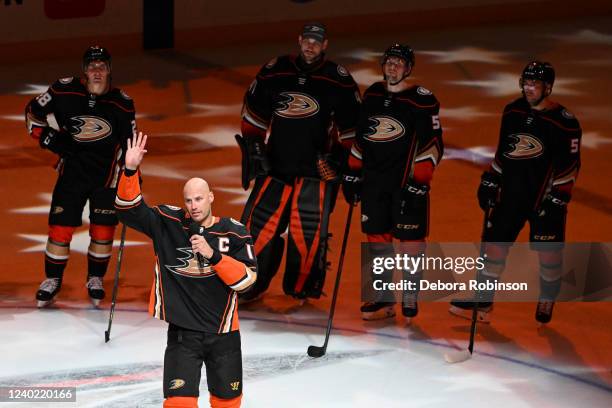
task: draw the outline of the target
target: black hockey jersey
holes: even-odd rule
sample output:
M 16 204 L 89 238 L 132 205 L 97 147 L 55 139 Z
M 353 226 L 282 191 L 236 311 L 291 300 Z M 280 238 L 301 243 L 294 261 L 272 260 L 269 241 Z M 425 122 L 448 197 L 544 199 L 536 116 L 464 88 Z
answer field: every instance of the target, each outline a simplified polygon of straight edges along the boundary
M 200 231 L 217 255 L 200 268 L 191 248 L 189 226 L 193 222 L 186 211 L 178 207 L 162 205 L 151 208 L 147 206 L 142 198 L 137 174 L 129 177 L 122 173 L 120 180 L 115 203 L 118 218 L 127 225 L 147 235 L 152 239 L 156 257 L 154 282 L 150 296 L 149 312 L 155 317 L 185 328 L 210 333 L 225 333 L 239 329 L 237 292 L 246 290 L 255 282 L 257 274 L 255 257 L 251 236 L 242 224 L 230 218 L 215 218 L 215 224 Z
M 53 115 L 60 129 L 68 132 L 65 136 L 72 135 L 73 154 L 63 159 L 61 172 L 71 172 L 73 177 L 78 177 L 86 183 L 95 186 L 116 187 L 127 139 L 131 137 L 136 128 L 134 103 L 129 96 L 116 87 L 103 95 L 95 95 L 89 94 L 84 81 L 78 77 L 62 78 L 52 84 L 46 92 L 31 100 L 26 107 L 26 125 L 31 136 L 38 139 L 42 130 L 49 126 L 48 115 Z
M 401 92 L 395 93 L 387 92 L 384 82 L 377 82 L 368 88 L 364 94 L 357 131 L 356 142 L 351 151 L 353 157 L 363 160 L 364 181 L 374 179 L 391 187 L 400 187 L 406 184 L 413 176 L 415 165 L 427 163 L 432 169 L 440 162 L 443 152 L 442 129 L 439 117 L 439 102 L 431 91 L 421 86 L 415 85 Z
M 501 203 L 511 203 L 523 212 L 536 209 L 547 192 L 554 188 L 570 191 L 576 180 L 580 164 L 580 145 L 582 132 L 578 121 L 573 114 L 561 105 L 556 103 L 549 109 L 540 111 L 532 109 L 527 101 L 522 97 L 505 106 L 502 120 L 498 146 L 492 168 L 502 176 Z
M 310 66 L 306 67 L 299 58 L 292 56 L 283 56 L 274 59 L 261 68 L 257 76 L 245 94 L 242 119 L 265 133 L 269 129 L 267 151 L 273 174 L 293 176 L 317 176 L 316 164 L 317 154 L 329 152 L 334 141 L 331 133 L 333 129 L 338 130 L 340 141 L 346 141 L 353 138 L 358 115 L 360 98 L 358 88 L 349 72 L 343 67 L 324 58 Z

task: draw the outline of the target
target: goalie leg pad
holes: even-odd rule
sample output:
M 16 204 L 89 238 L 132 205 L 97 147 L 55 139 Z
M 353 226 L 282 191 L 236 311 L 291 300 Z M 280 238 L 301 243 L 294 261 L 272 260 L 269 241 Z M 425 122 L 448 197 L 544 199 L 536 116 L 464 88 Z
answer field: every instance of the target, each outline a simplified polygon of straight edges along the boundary
M 287 229 L 288 220 L 289 202 L 293 187 L 273 177 L 268 176 L 257 179 L 242 215 L 241 221 L 251 233 L 254 243 L 254 247 L 258 262 L 258 277 L 256 282 L 247 293 L 249 298 L 265 291 L 278 270 L 282 258 L 284 247 L 284 240 L 279 236 Z
M 285 293 L 300 298 L 312 297 L 319 298 L 323 287 L 327 268 L 328 226 L 335 185 L 313 178 L 298 178 L 295 183 L 291 206 L 286 267 L 283 283 Z

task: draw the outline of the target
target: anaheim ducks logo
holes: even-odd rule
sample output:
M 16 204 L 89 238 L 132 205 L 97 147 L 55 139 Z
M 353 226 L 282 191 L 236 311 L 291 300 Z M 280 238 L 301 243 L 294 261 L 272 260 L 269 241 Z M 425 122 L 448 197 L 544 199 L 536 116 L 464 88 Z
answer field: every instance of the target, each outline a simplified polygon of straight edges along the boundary
M 102 118 L 95 116 L 77 116 L 71 118 L 74 122 L 73 127 L 75 130 L 72 135 L 75 140 L 79 142 L 91 142 L 103 139 L 111 134 L 112 128 L 109 122 Z
M 186 382 L 182 379 L 179 378 L 171 380 L 169 389 L 174 390 L 181 388 L 185 385 Z
M 536 137 L 530 134 L 520 133 L 522 134 L 513 134 L 508 136 L 515 142 L 510 145 L 512 149 L 504 154 L 505 156 L 512 159 L 528 159 L 537 157 L 543 154 L 543 145 Z
M 397 139 L 401 137 L 405 134 L 405 129 L 401 123 L 393 118 L 388 116 L 375 116 L 368 119 L 372 123 L 369 127 L 369 131 L 363 136 L 367 139 L 373 142 L 389 142 Z
M 183 257 L 178 257 L 176 259 L 182 263 L 179 265 L 165 265 L 172 272 L 179 275 L 192 278 L 206 278 L 215 275 L 213 267 L 206 261 L 204 268 L 200 268 L 191 248 L 177 248 L 177 250 L 186 255 Z
M 315 99 L 303 93 L 291 92 L 284 92 L 280 94 L 284 99 L 278 103 L 280 103 L 280 107 L 274 112 L 279 116 L 292 119 L 297 118 L 306 118 L 315 115 L 319 110 L 319 106 Z

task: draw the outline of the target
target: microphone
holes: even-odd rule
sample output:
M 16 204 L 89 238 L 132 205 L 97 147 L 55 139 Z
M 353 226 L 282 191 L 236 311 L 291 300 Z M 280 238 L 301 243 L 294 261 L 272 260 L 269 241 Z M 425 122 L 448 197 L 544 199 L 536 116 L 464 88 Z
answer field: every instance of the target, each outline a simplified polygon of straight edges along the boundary
M 189 237 L 193 236 L 194 235 L 202 235 L 203 229 L 197 222 L 193 222 L 190 224 L 189 231 Z M 207 266 L 208 262 L 207 261 L 202 254 L 198 253 L 195 253 L 198 265 L 198 268 L 203 269 Z

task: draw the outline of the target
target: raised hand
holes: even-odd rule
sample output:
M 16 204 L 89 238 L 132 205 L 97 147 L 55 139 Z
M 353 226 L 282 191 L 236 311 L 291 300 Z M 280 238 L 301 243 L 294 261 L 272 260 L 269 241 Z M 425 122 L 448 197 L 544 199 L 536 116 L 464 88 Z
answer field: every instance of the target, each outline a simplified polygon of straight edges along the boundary
M 144 155 L 148 151 L 145 149 L 147 140 L 147 135 L 142 132 L 138 132 L 138 134 L 134 134 L 133 138 L 127 140 L 127 149 L 125 157 L 125 165 L 126 169 L 131 170 L 136 170 L 142 162 Z

